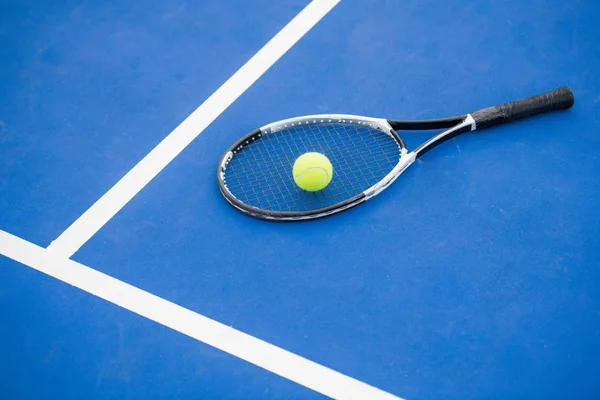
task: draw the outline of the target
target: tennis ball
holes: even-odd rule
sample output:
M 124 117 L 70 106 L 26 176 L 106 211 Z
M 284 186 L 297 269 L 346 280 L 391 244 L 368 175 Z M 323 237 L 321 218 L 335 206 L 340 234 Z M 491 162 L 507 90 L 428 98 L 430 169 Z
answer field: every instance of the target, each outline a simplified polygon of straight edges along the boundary
M 322 190 L 330 183 L 333 173 L 333 168 L 331 163 L 325 155 L 315 152 L 309 152 L 300 156 L 295 162 L 293 168 L 293 175 L 295 183 L 302 189 L 311 192 Z

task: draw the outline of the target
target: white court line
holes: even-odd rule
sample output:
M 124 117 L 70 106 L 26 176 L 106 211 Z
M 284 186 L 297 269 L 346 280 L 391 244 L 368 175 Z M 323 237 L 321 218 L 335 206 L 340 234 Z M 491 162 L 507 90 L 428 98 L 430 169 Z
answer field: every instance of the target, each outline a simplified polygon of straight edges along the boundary
M 161 171 L 209 125 L 223 112 L 332 9 L 342 0 L 313 0 L 216 91 L 107 192 L 76 220 L 56 239 L 47 247 L 58 256 L 69 258 L 78 250 Z
M 0 230 L 0 254 L 142 316 L 200 341 L 331 398 L 340 399 L 401 400 L 397 397 L 367 384 L 309 360 L 166 300 L 74 261 L 58 257 L 46 249 Z

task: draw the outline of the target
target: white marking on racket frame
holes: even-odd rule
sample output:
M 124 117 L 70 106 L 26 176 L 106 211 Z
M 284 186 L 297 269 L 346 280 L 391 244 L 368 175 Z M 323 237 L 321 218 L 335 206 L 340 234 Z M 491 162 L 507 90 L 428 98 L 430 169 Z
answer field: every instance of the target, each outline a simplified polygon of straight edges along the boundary
M 472 116 L 471 114 L 467 114 L 467 117 L 465 118 L 465 122 L 469 123 L 471 126 L 471 131 L 475 131 L 476 129 L 476 122 Z
M 275 133 L 288 127 L 288 125 L 294 126 L 295 124 L 308 123 L 351 123 L 363 124 L 367 123 L 376 128 L 380 128 L 382 132 L 391 135 L 392 129 L 386 119 L 367 117 L 343 114 L 319 114 L 315 115 L 310 115 L 291 118 L 271 123 L 259 128 L 264 133 Z
M 402 149 L 400 159 L 397 165 L 379 182 L 374 185 L 370 188 L 364 191 L 367 200 L 368 199 L 374 197 L 394 182 L 402 173 L 409 166 L 415 161 L 416 157 L 416 153 L 412 152 L 408 153 L 406 149 Z

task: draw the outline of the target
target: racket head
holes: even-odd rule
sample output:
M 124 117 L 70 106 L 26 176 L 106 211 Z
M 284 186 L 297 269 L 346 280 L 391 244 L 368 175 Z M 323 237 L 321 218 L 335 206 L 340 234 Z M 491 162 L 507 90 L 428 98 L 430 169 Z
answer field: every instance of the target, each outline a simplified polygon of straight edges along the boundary
M 269 124 L 248 134 L 233 144 L 222 157 L 218 166 L 217 179 L 221 193 L 232 206 L 245 214 L 262 219 L 281 221 L 294 221 L 318 218 L 334 214 L 357 205 L 385 189 L 415 158 L 408 153 L 404 141 L 385 119 L 381 119 L 340 114 L 324 114 L 291 118 Z M 306 152 L 319 152 L 328 157 L 333 166 L 333 178 L 326 188 L 317 192 L 306 192 L 295 184 L 292 173 L 293 164 L 298 157 Z

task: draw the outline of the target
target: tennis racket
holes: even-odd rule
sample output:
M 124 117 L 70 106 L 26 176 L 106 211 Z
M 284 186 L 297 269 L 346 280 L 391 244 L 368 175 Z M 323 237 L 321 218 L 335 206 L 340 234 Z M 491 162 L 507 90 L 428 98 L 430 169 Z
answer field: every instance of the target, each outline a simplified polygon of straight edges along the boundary
M 337 114 L 313 115 L 287 119 L 269 124 L 246 135 L 232 145 L 225 153 L 219 163 L 217 177 L 220 192 L 231 205 L 245 214 L 262 219 L 281 221 L 298 221 L 328 216 L 351 208 L 381 193 L 409 166 L 417 159 L 438 145 L 463 133 L 482 129 L 542 113 L 570 108 L 574 103 L 574 96 L 570 89 L 564 86 L 550 92 L 484 109 L 465 115 L 441 119 L 403 121 Z M 307 152 L 318 152 L 327 156 L 333 165 L 333 178 L 325 189 L 315 192 L 306 192 L 295 184 L 292 174 L 292 168 L 296 158 Z M 447 129 L 435 135 L 415 149 L 409 152 L 402 137 L 397 132 L 401 130 L 428 130 Z

